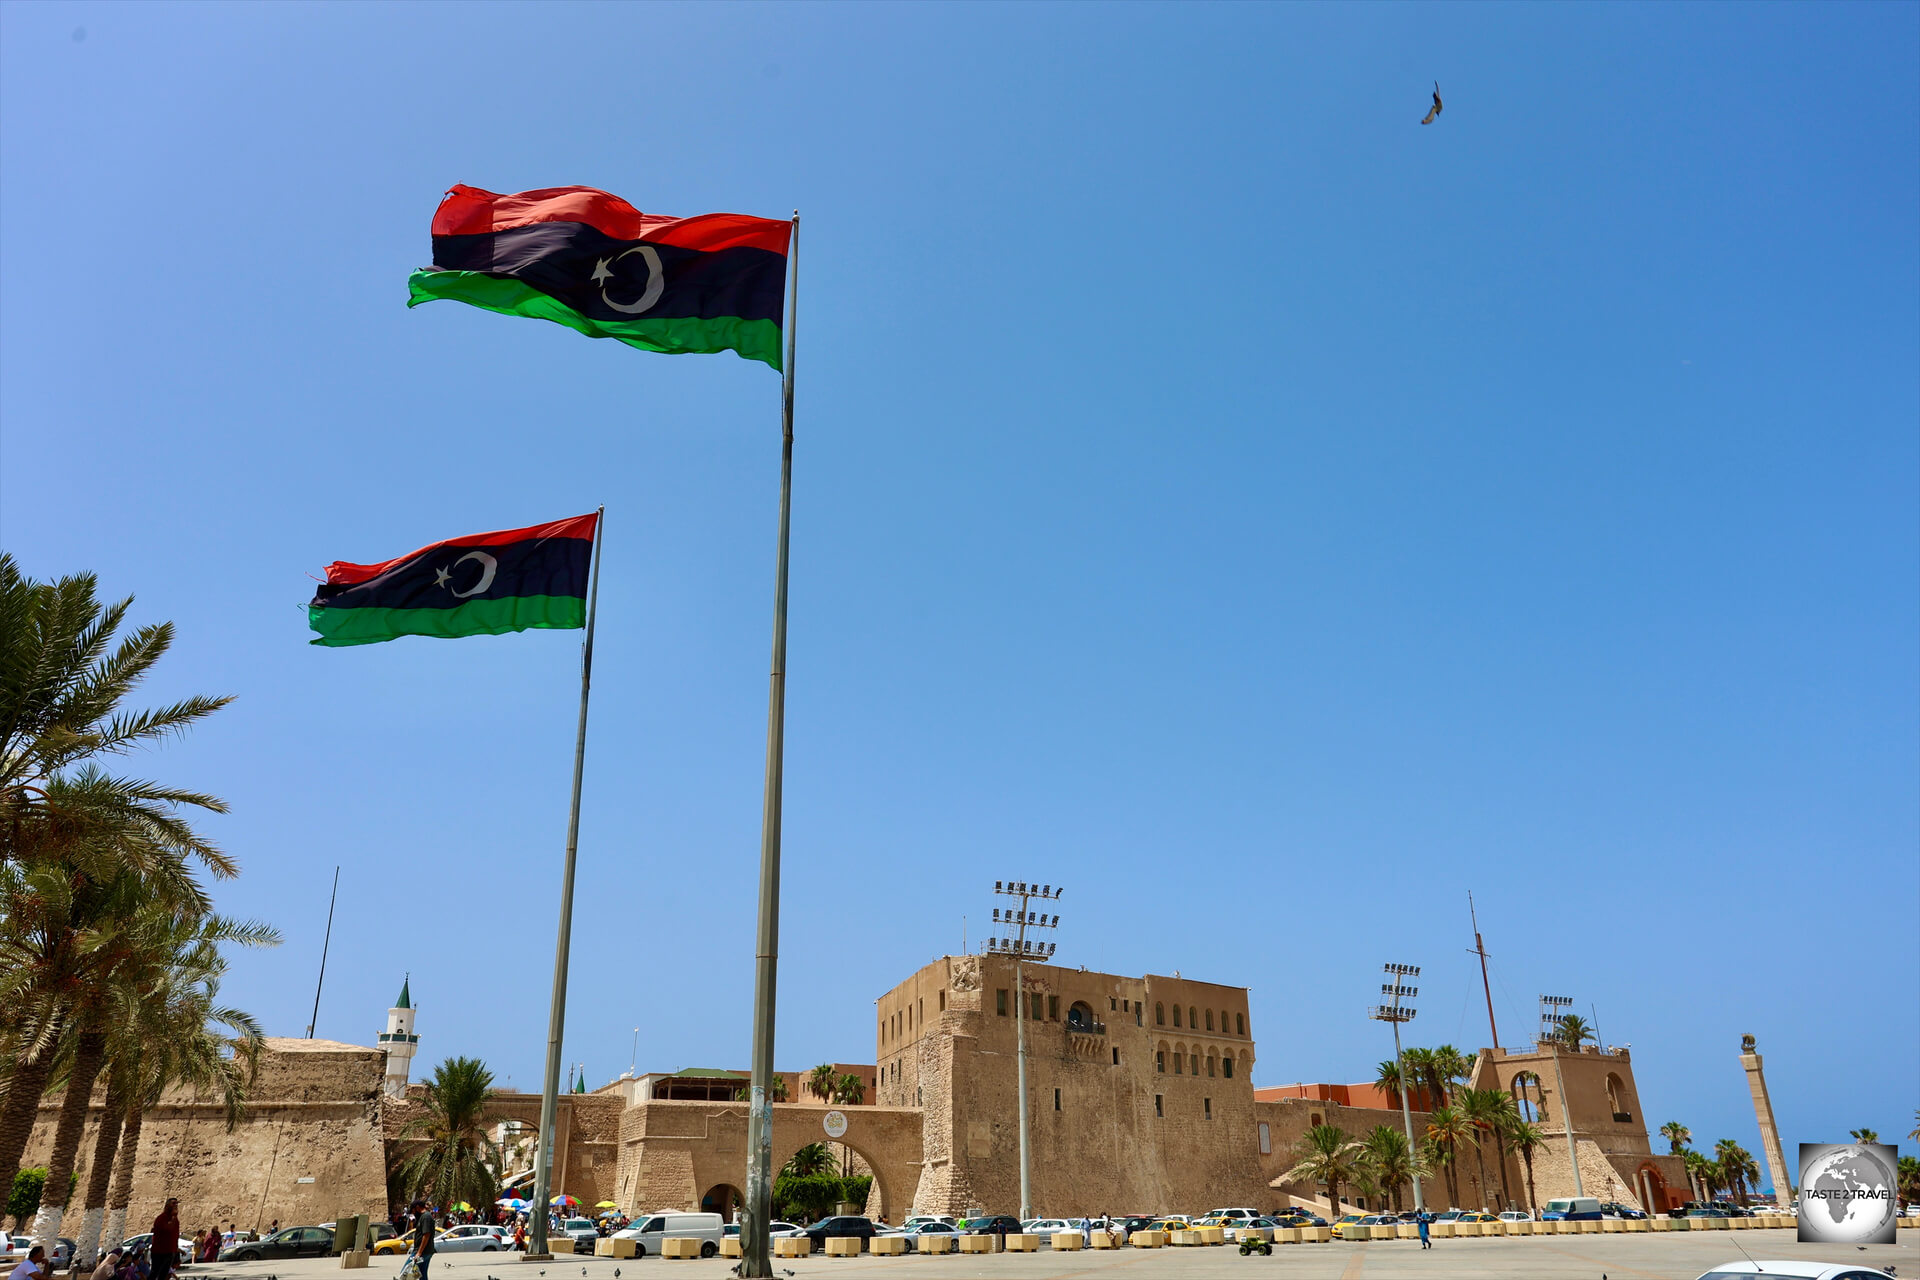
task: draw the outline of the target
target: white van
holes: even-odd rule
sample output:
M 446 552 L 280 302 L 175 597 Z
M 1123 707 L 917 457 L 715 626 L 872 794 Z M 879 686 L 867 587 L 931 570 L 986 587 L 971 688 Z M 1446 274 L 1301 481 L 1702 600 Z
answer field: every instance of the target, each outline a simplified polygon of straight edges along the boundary
M 1547 1220 L 1598 1220 L 1604 1216 L 1598 1198 L 1586 1197 L 1553 1198 L 1548 1202 L 1543 1217 Z
M 689 1213 L 668 1212 L 647 1215 L 635 1219 L 631 1226 L 613 1234 L 616 1238 L 633 1240 L 636 1244 L 636 1257 L 660 1256 L 662 1241 L 667 1238 L 688 1238 L 702 1241 L 700 1257 L 711 1258 L 718 1254 L 724 1229 L 721 1215 L 714 1213 Z

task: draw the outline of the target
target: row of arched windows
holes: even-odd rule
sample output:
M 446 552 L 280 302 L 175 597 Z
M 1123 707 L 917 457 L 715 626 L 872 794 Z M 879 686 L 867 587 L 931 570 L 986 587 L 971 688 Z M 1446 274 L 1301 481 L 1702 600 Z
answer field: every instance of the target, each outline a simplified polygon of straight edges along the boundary
M 1192 1005 L 1185 1007 L 1185 1026 L 1195 1031 L 1202 1030 L 1202 1019 L 1205 1031 L 1212 1032 L 1216 1029 L 1215 1011 L 1211 1009 L 1201 1010 Z M 1244 1013 L 1231 1013 L 1222 1009 L 1218 1014 L 1218 1027 L 1221 1034 L 1228 1034 L 1229 1019 L 1234 1030 L 1230 1033 L 1239 1036 L 1246 1036 Z M 1156 1026 L 1167 1025 L 1166 1005 L 1162 1002 L 1155 1002 Z M 1182 1028 L 1182 1007 L 1175 1003 L 1172 1009 L 1172 1027 Z
M 1163 1040 L 1157 1046 L 1155 1056 L 1156 1071 L 1165 1074 L 1200 1076 L 1204 1072 L 1207 1077 L 1236 1078 L 1236 1060 L 1239 1074 L 1244 1077 L 1247 1056 L 1243 1050 L 1237 1056 L 1231 1051 L 1218 1052 L 1209 1047 L 1202 1058 L 1199 1045 L 1189 1046 L 1183 1043 L 1169 1044 Z

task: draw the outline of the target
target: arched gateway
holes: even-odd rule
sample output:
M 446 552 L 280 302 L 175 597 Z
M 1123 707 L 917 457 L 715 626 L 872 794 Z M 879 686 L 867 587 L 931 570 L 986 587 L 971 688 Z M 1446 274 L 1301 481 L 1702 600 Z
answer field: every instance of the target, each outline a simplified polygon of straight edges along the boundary
M 726 1191 L 745 1187 L 747 1162 L 747 1107 L 744 1103 L 648 1100 L 626 1108 L 621 1117 L 615 1199 L 627 1212 L 703 1209 L 727 1213 L 718 1203 Z M 773 1104 L 772 1165 L 776 1173 L 802 1146 L 817 1142 L 850 1147 L 872 1170 L 874 1182 L 866 1212 L 899 1222 L 917 1189 L 923 1149 L 921 1111 L 915 1108 Z M 830 1114 L 845 1118 L 845 1131 L 835 1137 L 827 1124 Z

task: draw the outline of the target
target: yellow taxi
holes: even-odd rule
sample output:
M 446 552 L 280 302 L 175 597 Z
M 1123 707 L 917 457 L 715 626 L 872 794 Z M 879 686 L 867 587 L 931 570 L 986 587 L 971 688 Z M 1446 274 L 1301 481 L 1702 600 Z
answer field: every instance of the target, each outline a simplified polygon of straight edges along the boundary
M 1397 1217 L 1389 1214 L 1350 1214 L 1342 1217 L 1333 1229 L 1334 1238 L 1344 1240 L 1366 1240 L 1371 1238 L 1371 1227 L 1378 1225 L 1391 1225 L 1397 1223 Z
M 1158 1219 L 1149 1223 L 1145 1230 L 1168 1232 L 1188 1229 L 1190 1224 L 1182 1219 Z
M 1492 1213 L 1481 1211 L 1471 1211 L 1462 1213 L 1455 1222 L 1470 1223 L 1488 1223 L 1497 1222 L 1498 1218 Z
M 406 1254 L 412 1247 L 416 1232 L 410 1230 L 403 1234 L 378 1241 L 372 1245 L 370 1252 L 374 1256 Z

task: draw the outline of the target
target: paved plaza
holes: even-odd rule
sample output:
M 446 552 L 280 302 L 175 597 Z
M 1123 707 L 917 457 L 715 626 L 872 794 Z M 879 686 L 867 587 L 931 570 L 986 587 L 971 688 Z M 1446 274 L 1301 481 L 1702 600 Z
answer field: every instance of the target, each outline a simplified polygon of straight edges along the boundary
M 1474 1280 L 1481 1277 L 1521 1280 L 1691 1280 L 1717 1264 L 1740 1259 L 1742 1248 L 1754 1258 L 1816 1260 L 1883 1268 L 1892 1263 L 1901 1277 L 1920 1277 L 1920 1253 L 1904 1231 L 1897 1244 L 1866 1248 L 1799 1245 L 1790 1229 L 1542 1239 L 1442 1240 L 1425 1252 L 1414 1242 L 1390 1241 L 1278 1246 L 1271 1257 L 1242 1256 L 1232 1247 L 1023 1254 L 775 1259 L 775 1274 L 802 1280 L 839 1274 L 876 1277 L 1023 1278 L 1106 1277 L 1135 1280 L 1163 1277 L 1297 1277 L 1306 1280 L 1394 1280 L 1404 1277 Z M 718 1280 L 731 1274 L 731 1260 L 622 1260 L 559 1257 L 550 1262 L 522 1263 L 515 1254 L 437 1256 L 429 1280 L 613 1280 L 617 1268 L 623 1280 Z M 188 1270 L 190 1280 L 331 1280 L 342 1271 L 337 1259 L 204 1265 Z M 400 1259 L 384 1256 L 359 1275 L 365 1280 L 397 1280 Z

